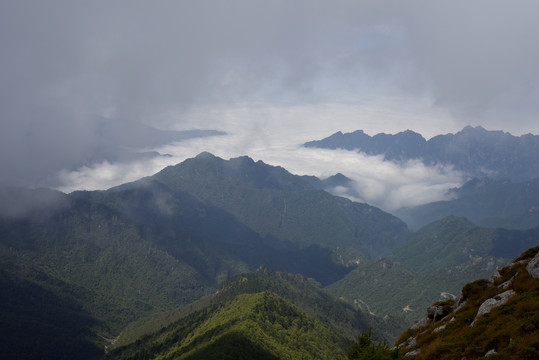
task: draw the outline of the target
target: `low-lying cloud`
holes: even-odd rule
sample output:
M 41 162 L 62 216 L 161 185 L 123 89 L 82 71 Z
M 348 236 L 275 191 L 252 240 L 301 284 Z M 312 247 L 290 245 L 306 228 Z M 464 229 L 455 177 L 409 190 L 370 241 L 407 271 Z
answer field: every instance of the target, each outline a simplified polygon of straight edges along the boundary
M 105 162 L 73 171 L 63 171 L 60 177 L 64 184 L 58 188 L 67 192 L 82 188 L 90 190 L 103 189 L 155 173 L 167 165 L 173 165 L 206 151 L 225 159 L 246 155 L 274 166 L 280 166 L 297 175 L 313 175 L 323 179 L 340 172 L 350 178 L 353 192 L 338 188 L 331 191 L 337 195 L 347 196 L 353 200 L 366 202 L 390 211 L 405 206 L 412 206 L 447 198 L 447 190 L 462 184 L 465 179 L 460 173 L 447 166 L 427 166 L 418 160 L 399 162 L 385 161 L 384 156 L 370 156 L 354 151 L 307 148 L 301 147 L 304 142 L 325 136 L 337 126 L 350 128 L 358 124 L 375 129 L 386 125 L 375 120 L 393 116 L 396 120 L 414 126 L 414 118 L 407 112 L 396 113 L 384 107 L 373 113 L 373 107 L 367 107 L 360 122 L 352 117 L 339 116 L 331 123 L 331 116 L 346 111 L 346 107 L 334 105 L 325 113 L 321 107 L 316 111 L 305 107 L 269 108 L 257 106 L 221 110 L 215 113 L 195 113 L 194 118 L 205 118 L 210 124 L 213 116 L 221 116 L 221 124 L 228 135 L 193 139 L 171 144 L 153 149 L 166 155 L 129 163 L 115 164 Z M 321 120 L 328 128 L 308 126 L 312 120 Z M 295 117 L 308 120 L 292 122 Z

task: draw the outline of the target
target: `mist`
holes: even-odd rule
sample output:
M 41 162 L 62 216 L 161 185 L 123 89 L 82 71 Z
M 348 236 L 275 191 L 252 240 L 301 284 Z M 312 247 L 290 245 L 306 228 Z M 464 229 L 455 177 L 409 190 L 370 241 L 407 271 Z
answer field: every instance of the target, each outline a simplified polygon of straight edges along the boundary
M 539 4 L 534 1 L 454 1 L 442 4 L 419 1 L 345 1 L 202 1 L 193 2 L 95 1 L 85 3 L 57 0 L 7 1 L 0 3 L 0 183 L 61 188 L 65 190 L 105 188 L 152 173 L 204 150 L 226 158 L 245 155 L 287 168 L 292 172 L 321 175 L 334 171 L 330 164 L 339 162 L 340 153 L 326 163 L 319 162 L 329 154 L 304 153 L 301 158 L 304 168 L 298 164 L 299 144 L 337 132 L 362 129 L 371 134 L 390 133 L 411 129 L 427 137 L 459 130 L 466 125 L 481 125 L 490 130 L 505 130 L 514 134 L 539 133 L 539 75 L 535 66 L 539 62 L 538 21 Z M 364 158 L 360 164 L 342 164 L 338 171 L 352 178 L 365 201 L 383 204 L 388 209 L 407 202 L 405 193 L 434 198 L 459 181 L 459 175 L 445 168 L 425 168 L 420 164 L 390 164 Z M 97 153 L 116 139 L 135 137 L 139 123 L 161 130 L 215 129 L 229 133 L 224 137 L 145 145 L 135 151 L 157 151 L 154 155 L 134 159 Z M 96 119 L 125 124 L 117 136 L 104 137 Z M 369 164 L 369 169 L 362 170 L 361 164 Z

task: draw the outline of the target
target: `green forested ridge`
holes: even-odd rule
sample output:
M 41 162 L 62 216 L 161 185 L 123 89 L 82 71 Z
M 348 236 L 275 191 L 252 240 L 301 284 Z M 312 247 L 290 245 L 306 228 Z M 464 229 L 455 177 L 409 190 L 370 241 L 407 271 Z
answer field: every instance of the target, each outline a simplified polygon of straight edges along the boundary
M 23 277 L 0 270 L 0 346 L 2 359 L 71 359 L 79 354 L 82 359 L 98 358 L 103 352 L 101 344 L 97 344 L 92 329 L 101 328 L 101 322 L 84 309 L 84 300 L 78 298 L 68 289 L 70 286 L 55 279 L 50 279 L 46 275 L 27 268 Z
M 264 265 L 254 272 L 237 275 L 224 282 L 215 293 L 185 307 L 133 323 L 124 330 L 115 346 L 127 345 L 143 335 L 158 330 L 162 327 L 191 313 L 207 306 L 223 303 L 232 299 L 238 295 L 270 291 L 299 307 L 307 313 L 346 338 L 353 339 L 362 331 L 371 328 L 381 337 L 392 342 L 405 327 L 405 324 L 397 319 L 382 319 L 372 316 L 365 312 L 356 310 L 351 305 L 332 296 L 321 288 L 320 285 L 300 274 L 293 274 L 273 271 Z
M 388 315 L 397 318 L 401 318 L 409 325 L 422 316 L 425 308 L 434 300 L 451 298 L 467 282 L 479 276 L 490 276 L 496 267 L 504 263 L 502 259 L 491 259 L 474 263 L 469 263 L 447 269 L 439 269 L 423 271 L 416 271 L 387 259 L 364 262 L 342 279 L 326 288 L 331 294 L 342 298 L 365 312 L 371 312 L 379 318 Z
M 342 354 L 348 343 L 342 338 L 295 306 L 271 292 L 263 292 L 252 294 L 242 294 L 222 304 L 207 307 L 184 318 L 153 335 L 146 338 L 134 345 L 116 350 L 111 355 L 111 359 L 198 359 L 202 358 L 209 359 L 239 358 L 256 354 L 261 358 L 272 359 L 300 359 L 304 357 L 314 359 L 329 359 Z M 243 344 L 247 344 L 246 355 L 243 351 Z

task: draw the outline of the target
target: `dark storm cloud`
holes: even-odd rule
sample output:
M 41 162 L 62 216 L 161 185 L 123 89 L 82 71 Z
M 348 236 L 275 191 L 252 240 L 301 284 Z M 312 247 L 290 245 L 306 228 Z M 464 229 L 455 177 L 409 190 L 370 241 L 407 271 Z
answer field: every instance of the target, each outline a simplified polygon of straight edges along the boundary
M 170 111 L 180 112 L 193 107 L 208 107 L 241 101 L 309 103 L 338 98 L 344 94 L 382 93 L 386 91 L 429 97 L 468 122 L 478 122 L 489 128 L 503 128 L 503 121 L 524 119 L 523 130 L 535 121 L 537 112 L 539 47 L 536 17 L 538 6 L 535 2 L 459 1 L 443 4 L 421 1 L 213 1 L 3 1 L 0 7 L 0 150 L 1 182 L 44 183 L 44 176 L 53 176 L 55 170 L 77 164 L 96 148 L 99 140 L 95 117 L 103 114 L 120 120 L 150 123 L 163 120 Z

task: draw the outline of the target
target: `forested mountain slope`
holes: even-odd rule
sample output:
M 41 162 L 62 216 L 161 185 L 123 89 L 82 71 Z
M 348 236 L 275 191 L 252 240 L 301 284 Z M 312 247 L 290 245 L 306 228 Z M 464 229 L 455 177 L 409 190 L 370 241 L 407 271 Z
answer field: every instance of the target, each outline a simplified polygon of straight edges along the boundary
M 1 308 L 8 309 L 13 321 L 4 322 L 5 340 L 11 344 L 9 348 L 15 353 L 30 351 L 40 354 L 40 358 L 73 358 L 75 349 L 71 347 L 70 337 L 84 334 L 85 347 L 97 346 L 102 349 L 103 342 L 100 337 L 113 338 L 128 323 L 153 311 L 192 302 L 210 291 L 210 287 L 192 267 L 179 261 L 140 236 L 136 228 L 121 218 L 118 213 L 105 206 L 55 193 L 55 200 L 45 207 L 28 208 L 14 216 L 5 216 L 0 219 L 0 266 L 6 291 L 1 293 Z M 60 333 L 66 336 L 53 337 L 50 343 L 44 348 L 26 346 L 29 334 L 22 336 L 20 331 L 25 320 L 31 327 L 33 336 L 44 339 L 51 338 L 51 334 Z M 50 316 L 59 312 L 64 303 L 66 313 L 72 312 L 73 316 Z M 72 329 L 74 333 L 66 334 L 66 329 Z
M 209 306 L 190 315 L 170 325 L 158 333 L 145 338 L 129 347 L 116 350 L 110 355 L 112 359 L 159 358 L 166 359 L 288 359 L 292 360 L 304 358 L 319 359 L 329 359 L 342 354 L 349 343 L 298 308 L 270 291 L 251 294 L 241 294 L 222 304 Z
M 221 304 L 241 294 L 251 294 L 266 291 L 270 291 L 297 306 L 316 319 L 340 335 L 350 340 L 355 339 L 360 332 L 372 329 L 380 338 L 384 338 L 389 341 L 394 341 L 401 331 L 405 329 L 405 323 L 398 319 L 390 318 L 383 319 L 358 310 L 351 305 L 332 296 L 311 279 L 307 279 L 304 275 L 279 272 L 273 271 L 264 265 L 255 271 L 235 276 L 224 282 L 216 292 L 188 305 L 175 310 L 154 315 L 129 325 L 121 334 L 115 346 L 123 346 L 134 342 L 142 336 L 156 331 L 207 306 Z
M 454 217 L 447 217 L 431 224 L 414 233 L 410 234 L 407 240 L 388 258 L 364 262 L 342 279 L 327 287 L 332 294 L 343 297 L 365 311 L 370 311 L 380 317 L 386 314 L 403 317 L 410 323 L 420 317 L 419 313 L 435 299 L 443 300 L 455 296 L 463 285 L 479 277 L 489 277 L 496 268 L 506 263 L 520 252 L 539 243 L 539 228 L 525 231 L 482 228 L 475 225 L 464 218 Z
M 321 244 L 334 250 L 345 247 L 356 251 L 359 256 L 376 257 L 387 253 L 403 240 L 408 231 L 405 224 L 395 217 L 369 205 L 356 203 L 346 199 L 333 196 L 324 191 L 316 189 L 305 179 L 291 174 L 282 168 L 267 165 L 260 161 L 256 163 L 248 157 L 241 157 L 226 161 L 207 153 L 203 153 L 178 165 L 166 168 L 152 177 L 175 191 L 186 191 L 202 201 L 229 212 L 242 222 L 262 236 L 271 236 L 287 240 L 304 246 Z M 340 255 L 346 257 L 350 253 L 341 251 Z M 353 256 L 342 261 L 354 260 Z

